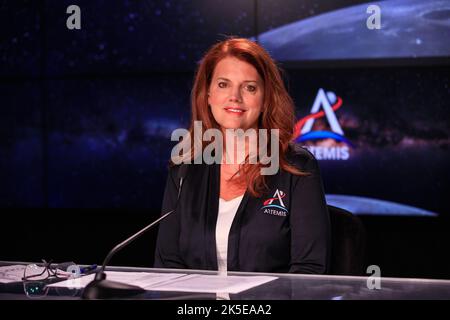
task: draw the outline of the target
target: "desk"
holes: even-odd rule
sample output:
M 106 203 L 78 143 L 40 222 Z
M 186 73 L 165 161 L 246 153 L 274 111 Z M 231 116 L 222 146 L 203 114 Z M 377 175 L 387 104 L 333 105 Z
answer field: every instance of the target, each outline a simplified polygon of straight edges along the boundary
M 450 280 L 394 278 L 381 278 L 381 289 L 368 289 L 366 277 L 318 275 L 254 273 L 242 272 L 228 272 L 229 275 L 267 275 L 279 277 L 278 279 L 240 293 L 228 295 L 231 300 L 362 300 L 423 299 L 450 299 Z M 148 291 L 141 295 L 134 297 L 136 299 L 165 299 L 169 300 L 182 299 L 190 299 L 215 300 L 219 297 L 214 294 L 208 293 L 204 294 L 180 292 L 168 292 Z M 201 274 L 216 275 L 216 271 L 174 269 L 141 268 L 129 267 L 112 267 L 107 267 L 107 271 L 148 272 L 156 272 L 163 273 L 174 272 L 190 274 Z M 22 282 L 6 284 L 0 284 L 0 299 L 30 299 L 24 292 Z M 73 289 L 49 288 L 47 295 L 41 299 L 80 299 L 81 290 Z M 16 264 L 28 264 L 23 262 L 16 262 L 0 261 L 0 266 Z

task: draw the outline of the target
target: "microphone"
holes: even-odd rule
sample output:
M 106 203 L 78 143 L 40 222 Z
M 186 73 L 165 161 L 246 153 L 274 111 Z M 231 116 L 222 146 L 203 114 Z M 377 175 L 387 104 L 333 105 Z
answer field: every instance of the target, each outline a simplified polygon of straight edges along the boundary
M 187 173 L 187 164 L 182 164 L 179 169 L 178 173 L 179 185 L 177 198 L 175 208 L 169 211 L 136 233 L 117 245 L 109 252 L 104 261 L 100 270 L 96 274 L 94 280 L 89 283 L 85 288 L 82 295 L 82 299 L 103 299 L 108 298 L 129 296 L 143 293 L 145 290 L 141 287 L 124 283 L 108 280 L 106 278 L 105 268 L 108 263 L 113 256 L 113 255 L 144 234 L 144 233 L 176 211 L 180 198 L 182 186 Z

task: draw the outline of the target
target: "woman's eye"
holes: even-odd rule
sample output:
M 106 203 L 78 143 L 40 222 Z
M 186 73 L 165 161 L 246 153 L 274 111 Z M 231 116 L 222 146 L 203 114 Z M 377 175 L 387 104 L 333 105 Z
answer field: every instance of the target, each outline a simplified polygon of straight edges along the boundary
M 226 88 L 227 84 L 226 82 L 219 82 L 218 84 L 219 88 Z
M 247 87 L 246 87 L 249 92 L 255 92 L 256 90 L 256 86 L 252 85 L 247 85 Z

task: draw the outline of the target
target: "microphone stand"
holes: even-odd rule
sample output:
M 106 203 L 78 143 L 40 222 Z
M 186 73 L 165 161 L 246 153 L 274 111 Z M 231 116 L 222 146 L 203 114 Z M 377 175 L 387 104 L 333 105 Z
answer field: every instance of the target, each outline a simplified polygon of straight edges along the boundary
M 187 170 L 185 166 L 181 166 L 179 173 L 180 181 L 176 205 L 174 209 L 166 213 L 138 232 L 117 245 L 109 252 L 104 261 L 100 270 L 95 274 L 95 278 L 84 289 L 82 295 L 82 299 L 102 299 L 131 296 L 143 293 L 146 290 L 141 287 L 124 283 L 108 280 L 106 278 L 105 268 L 112 256 L 133 241 L 138 238 L 147 231 L 174 212 L 178 204 L 181 193 L 181 189 L 183 182 L 184 176 Z
M 171 210 L 150 224 L 140 231 L 114 247 L 109 253 L 105 259 L 99 272 L 96 273 L 94 280 L 89 283 L 85 288 L 82 295 L 82 299 L 100 299 L 116 297 L 130 296 L 140 294 L 146 290 L 138 286 L 127 284 L 106 279 L 105 269 L 112 256 L 128 244 L 139 237 L 148 230 L 175 211 L 176 210 Z

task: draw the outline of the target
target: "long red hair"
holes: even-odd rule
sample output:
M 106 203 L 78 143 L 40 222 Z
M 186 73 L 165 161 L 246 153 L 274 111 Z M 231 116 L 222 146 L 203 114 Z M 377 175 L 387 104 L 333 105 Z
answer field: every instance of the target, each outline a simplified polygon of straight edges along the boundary
M 267 52 L 257 43 L 244 38 L 230 38 L 214 45 L 206 52 L 197 69 L 191 95 L 191 123 L 189 131 L 192 138 L 194 134 L 194 121 L 201 121 L 204 131 L 211 128 L 221 129 L 219 125 L 215 120 L 209 107 L 207 93 L 212 80 L 214 70 L 219 61 L 226 57 L 234 57 L 250 64 L 256 69 L 264 83 L 264 94 L 263 111 L 259 119 L 258 129 L 267 129 L 269 134 L 271 129 L 279 129 L 279 167 L 284 170 L 296 175 L 304 175 L 304 173 L 289 163 L 286 158 L 286 153 L 294 133 L 295 117 L 294 104 L 286 89 L 277 65 Z M 260 168 L 264 166 L 260 163 L 251 164 L 247 161 L 239 167 L 239 182 L 245 182 L 251 195 L 258 197 L 267 189 L 267 176 L 261 174 Z M 193 142 L 190 155 L 192 160 L 195 156 Z M 208 143 L 202 141 L 202 152 Z M 269 145 L 266 150 L 270 150 Z

